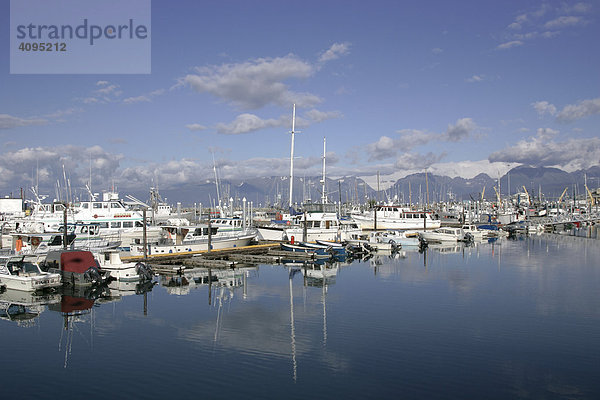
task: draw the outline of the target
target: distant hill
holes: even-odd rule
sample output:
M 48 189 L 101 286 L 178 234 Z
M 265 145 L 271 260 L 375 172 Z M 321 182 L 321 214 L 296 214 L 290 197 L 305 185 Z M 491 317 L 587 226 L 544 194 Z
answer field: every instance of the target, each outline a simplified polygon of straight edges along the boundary
M 482 173 L 470 179 L 428 174 L 426 183 L 425 173 L 416 173 L 398 180 L 389 188 L 378 193 L 361 178 L 353 177 L 346 177 L 339 179 L 327 179 L 326 188 L 329 201 L 340 201 L 340 194 L 342 202 L 364 202 L 369 199 L 377 199 L 381 201 L 393 199 L 403 202 L 424 203 L 427 199 L 427 186 L 429 191 L 429 202 L 448 200 L 452 198 L 459 200 L 478 199 L 484 190 L 485 199 L 495 198 L 494 186 L 498 186 L 498 179 Z M 600 181 L 600 166 L 569 173 L 557 168 L 517 166 L 500 178 L 500 187 L 502 195 L 512 194 L 523 190 L 524 185 L 531 195 L 537 196 L 540 189 L 547 198 L 557 198 L 566 187 L 569 197 L 576 188 L 577 193 L 583 193 L 585 175 L 590 189 L 599 187 Z M 220 198 L 225 199 L 233 198 L 236 204 L 241 204 L 241 199 L 246 198 L 248 202 L 253 202 L 254 207 L 277 204 L 287 208 L 289 201 L 289 177 L 260 177 L 246 180 L 223 180 L 220 185 Z M 217 194 L 214 180 L 209 180 L 193 185 L 182 185 L 160 190 L 161 195 L 172 205 L 181 202 L 184 207 L 202 203 L 204 207 L 216 202 Z M 306 199 L 317 201 L 321 199 L 321 190 L 320 177 L 294 178 L 294 202 L 298 203 Z M 138 192 L 130 193 L 142 200 L 147 200 L 149 196 L 148 192 Z

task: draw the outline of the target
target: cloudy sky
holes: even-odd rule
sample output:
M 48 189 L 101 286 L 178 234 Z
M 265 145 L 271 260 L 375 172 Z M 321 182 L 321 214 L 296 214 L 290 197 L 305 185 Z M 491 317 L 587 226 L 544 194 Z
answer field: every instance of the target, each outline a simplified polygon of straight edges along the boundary
M 288 175 L 292 105 L 296 103 L 296 175 L 319 175 L 324 136 L 327 140 L 328 176 L 373 176 L 379 171 L 387 180 L 426 170 L 443 175 L 471 177 L 483 171 L 494 177 L 515 165 L 556 166 L 571 171 L 600 164 L 600 47 L 600 3 L 572 1 L 329 1 L 243 1 L 209 2 L 152 0 L 152 54 L 151 75 L 18 75 L 9 73 L 9 1 L 0 1 L 0 187 L 3 196 L 35 181 L 52 186 L 62 174 L 62 165 L 75 187 L 83 187 L 92 169 L 92 184 L 98 192 L 113 182 L 123 188 L 148 188 L 156 181 L 162 186 L 199 182 L 213 177 L 213 155 L 222 179 Z

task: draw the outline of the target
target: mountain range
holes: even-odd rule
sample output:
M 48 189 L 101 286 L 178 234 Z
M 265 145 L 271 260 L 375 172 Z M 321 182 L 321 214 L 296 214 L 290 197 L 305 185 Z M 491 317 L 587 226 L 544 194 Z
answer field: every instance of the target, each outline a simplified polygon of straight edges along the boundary
M 557 199 L 567 187 L 565 196 L 572 199 L 573 194 L 583 194 L 585 181 L 591 190 L 600 187 L 600 166 L 595 166 L 588 169 L 575 171 L 570 173 L 557 168 L 545 167 L 517 166 L 503 176 L 494 178 L 482 173 L 470 178 L 452 177 L 420 173 L 409 175 L 396 181 L 390 188 L 378 191 L 359 177 L 345 177 L 334 179 L 326 178 L 326 189 L 328 200 L 332 202 L 340 201 L 357 203 L 374 199 L 379 201 L 394 200 L 405 202 L 420 203 L 454 199 L 458 200 L 479 199 L 483 195 L 487 199 L 494 199 L 496 195 L 493 187 L 498 188 L 499 182 L 502 196 L 522 191 L 525 186 L 530 195 L 537 197 L 540 192 L 548 199 Z M 269 205 L 279 205 L 285 208 L 289 203 L 289 177 L 272 176 L 236 181 L 224 180 L 219 182 L 219 197 L 224 201 L 233 197 L 235 205 L 241 206 L 243 197 L 255 207 Z M 194 185 L 183 185 L 160 189 L 160 193 L 164 200 L 173 205 L 179 202 L 186 208 L 200 203 L 205 207 L 217 203 L 217 187 L 214 180 L 208 180 Z M 297 203 L 307 200 L 320 201 L 322 194 L 321 177 L 294 177 L 293 202 Z M 149 192 L 132 192 L 134 196 L 144 201 L 149 198 Z

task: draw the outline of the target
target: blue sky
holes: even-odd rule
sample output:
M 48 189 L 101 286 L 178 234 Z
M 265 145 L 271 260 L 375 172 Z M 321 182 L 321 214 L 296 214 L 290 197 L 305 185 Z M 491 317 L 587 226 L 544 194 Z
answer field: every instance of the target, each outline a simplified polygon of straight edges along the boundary
M 197 183 L 213 177 L 213 153 L 222 179 L 288 175 L 292 103 L 297 106 L 296 176 L 320 175 L 323 136 L 327 138 L 328 175 L 332 177 L 356 174 L 372 181 L 378 170 L 387 181 L 424 170 L 443 175 L 471 177 L 483 171 L 494 177 L 519 164 L 555 166 L 571 171 L 600 164 L 600 88 L 599 3 L 582 1 L 459 1 L 300 1 L 152 1 L 152 74 L 140 75 L 18 75 L 9 73 L 9 1 L 0 1 L 0 183 L 3 194 L 32 185 L 32 177 L 51 188 L 65 169 L 75 187 L 84 187 L 91 166 L 96 190 L 106 189 L 112 181 L 122 188 L 148 188 L 158 181 L 163 188 L 173 184 Z

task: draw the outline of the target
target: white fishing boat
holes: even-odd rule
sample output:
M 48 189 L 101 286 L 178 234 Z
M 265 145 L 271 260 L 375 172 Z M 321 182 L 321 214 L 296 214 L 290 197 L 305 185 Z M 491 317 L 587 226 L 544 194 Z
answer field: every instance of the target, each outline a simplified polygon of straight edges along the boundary
M 153 275 L 151 268 L 140 262 L 136 263 L 124 263 L 120 256 L 120 252 L 116 250 L 109 250 L 95 253 L 95 257 L 99 264 L 101 269 L 107 273 L 109 277 L 115 280 L 127 282 L 131 281 L 150 280 L 152 279 Z
M 348 240 L 348 243 L 355 245 L 360 245 L 364 247 L 373 249 L 379 251 L 383 251 L 394 252 L 400 249 L 402 247 L 394 241 L 395 240 L 382 234 L 379 232 L 370 232 L 365 239 L 357 240 Z
M 419 232 L 419 236 L 423 239 L 429 242 L 457 242 L 463 240 L 465 235 L 461 228 L 449 227 L 444 227 L 429 231 Z
M 476 241 L 480 241 L 483 240 L 484 234 L 484 233 L 488 234 L 487 233 L 483 231 L 478 229 L 476 225 L 472 224 L 467 224 L 462 226 L 462 229 L 464 233 L 465 237 L 465 239 L 467 239 L 467 235 L 471 235 L 472 239 Z
M 300 216 L 299 225 L 290 227 L 284 229 L 284 239 L 297 241 L 312 242 L 319 240 L 331 241 L 338 242 L 351 239 L 355 239 L 362 234 L 362 230 L 355 224 L 350 221 L 343 221 L 339 219 L 336 210 L 336 205 L 331 203 L 304 203 L 302 206 L 304 214 Z
M 378 205 L 373 210 L 369 210 L 362 213 L 356 213 L 351 215 L 352 217 L 362 229 L 369 230 L 409 230 L 422 229 L 426 226 L 426 229 L 438 229 L 441 225 L 441 221 L 433 217 L 431 213 L 421 210 L 412 210 L 408 208 L 397 205 Z
M 7 289 L 12 289 L 26 291 L 36 291 L 61 286 L 61 276 L 57 273 L 53 273 L 43 272 L 38 265 L 38 256 L 19 255 L 10 257 L 4 265 L 0 265 L 0 285 L 5 285 Z
M 196 226 L 163 226 L 163 235 L 157 242 L 147 244 L 147 255 L 168 254 L 177 254 L 201 251 L 207 251 L 209 248 L 209 238 L 208 225 L 203 224 Z M 256 239 L 257 233 L 254 229 L 236 232 L 226 232 L 218 233 L 218 228 L 211 227 L 210 242 L 210 249 L 212 250 L 232 248 L 248 246 L 252 241 Z M 131 255 L 136 256 L 144 255 L 144 248 L 143 244 L 136 244 L 131 246 L 130 251 Z
M 382 237 L 387 239 L 392 240 L 403 248 L 408 247 L 418 247 L 420 244 L 418 233 L 414 232 L 403 231 L 395 230 L 391 230 L 387 231 L 376 232 Z

